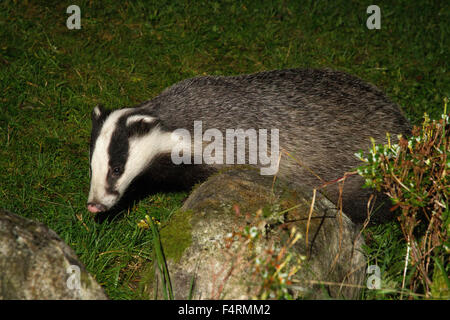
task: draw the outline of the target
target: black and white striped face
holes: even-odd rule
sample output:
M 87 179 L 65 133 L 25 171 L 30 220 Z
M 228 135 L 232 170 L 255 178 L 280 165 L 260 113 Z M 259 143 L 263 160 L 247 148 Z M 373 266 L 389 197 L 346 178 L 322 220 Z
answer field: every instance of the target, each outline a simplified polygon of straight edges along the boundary
M 90 167 L 91 171 L 91 181 L 87 207 L 89 211 L 95 213 L 109 210 L 118 202 L 134 179 L 147 169 L 152 160 L 159 154 L 168 152 L 172 149 L 170 132 L 163 131 L 157 119 L 138 108 L 124 108 L 112 112 L 106 111 L 98 106 L 94 108 L 92 116 L 91 151 Z

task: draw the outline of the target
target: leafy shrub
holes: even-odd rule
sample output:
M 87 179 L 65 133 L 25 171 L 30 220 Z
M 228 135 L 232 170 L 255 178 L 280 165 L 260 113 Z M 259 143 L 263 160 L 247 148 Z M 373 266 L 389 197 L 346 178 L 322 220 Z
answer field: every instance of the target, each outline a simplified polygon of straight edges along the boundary
M 391 199 L 394 205 L 392 211 L 400 207 L 400 213 L 397 218 L 408 245 L 407 260 L 410 254 L 412 268 L 409 275 L 409 289 L 413 292 L 423 292 L 426 297 L 437 298 L 449 296 L 450 281 L 448 276 L 449 272 L 449 263 L 450 243 L 448 237 L 450 226 L 450 213 L 449 204 L 450 186 L 447 173 L 450 169 L 449 116 L 447 112 L 447 101 L 445 101 L 444 113 L 439 120 L 432 120 L 425 114 L 422 127 L 414 126 L 411 137 L 407 138 L 399 136 L 397 144 L 392 144 L 388 133 L 388 145 L 376 145 L 375 141 L 366 158 L 361 150 L 357 155 L 365 164 L 358 168 L 358 174 L 365 178 L 365 186 L 374 188 L 387 194 Z M 405 282 L 406 272 L 402 281 Z

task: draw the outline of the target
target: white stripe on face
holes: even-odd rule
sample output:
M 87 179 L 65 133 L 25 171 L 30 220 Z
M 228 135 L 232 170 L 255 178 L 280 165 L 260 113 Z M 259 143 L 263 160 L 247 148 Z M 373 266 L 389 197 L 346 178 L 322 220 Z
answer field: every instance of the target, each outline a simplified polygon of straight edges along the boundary
M 130 184 L 138 175 L 142 173 L 157 155 L 163 153 L 170 153 L 176 142 L 171 137 L 171 133 L 162 131 L 159 126 L 154 127 L 146 135 L 139 135 L 132 137 L 128 140 L 128 156 L 124 166 L 124 170 L 114 186 L 108 186 L 109 162 L 110 164 L 109 147 L 112 136 L 118 125 L 119 119 L 136 109 L 127 108 L 115 111 L 107 118 L 100 131 L 98 138 L 95 143 L 94 149 L 91 161 L 92 176 L 88 203 L 94 203 L 101 204 L 109 209 L 117 203 Z M 146 115 L 131 115 L 126 120 L 126 124 L 130 125 L 138 121 L 142 121 L 150 123 L 157 119 Z M 113 187 L 119 194 L 110 194 L 107 189 Z
M 145 170 L 154 158 L 161 153 L 166 153 L 171 151 L 173 143 L 171 139 L 171 132 L 162 132 L 158 125 L 147 134 L 143 136 L 136 136 L 130 139 L 129 143 L 128 158 L 122 175 L 117 182 L 117 189 L 121 195 L 124 193 L 132 181 Z
M 127 108 L 126 109 L 122 109 L 112 112 L 105 121 L 102 127 L 94 146 L 94 151 L 91 160 L 91 170 L 92 172 L 90 190 L 88 199 L 88 203 L 92 202 L 104 204 L 108 209 L 115 203 L 117 196 L 109 194 L 107 191 L 107 178 L 109 167 L 109 155 L 108 150 L 112 135 L 116 128 L 118 119 L 130 112 L 133 109 Z

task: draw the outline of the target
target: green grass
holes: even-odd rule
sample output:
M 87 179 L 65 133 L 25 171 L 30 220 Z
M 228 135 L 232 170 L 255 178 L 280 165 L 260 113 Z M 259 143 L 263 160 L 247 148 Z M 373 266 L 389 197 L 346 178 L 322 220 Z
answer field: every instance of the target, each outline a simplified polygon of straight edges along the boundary
M 444 1 L 377 1 L 382 11 L 382 30 L 369 30 L 365 27 L 366 9 L 370 1 L 244 1 L 199 2 L 169 0 L 148 4 L 143 1 L 77 1 L 82 13 L 81 30 L 67 30 L 66 25 L 66 8 L 73 2 L 57 1 L 0 1 L 0 206 L 27 217 L 44 222 L 53 229 L 74 249 L 88 269 L 105 288 L 108 295 L 114 299 L 141 298 L 135 285 L 130 279 L 139 271 L 139 267 L 151 257 L 151 233 L 137 229 L 137 222 L 148 214 L 164 219 L 180 205 L 185 194 L 160 194 L 139 203 L 137 208 L 110 222 L 96 223 L 84 207 L 89 186 L 89 153 L 90 111 L 98 102 L 112 108 L 135 104 L 156 96 L 165 88 L 182 79 L 203 74 L 228 75 L 294 67 L 327 67 L 349 72 L 377 85 L 401 106 L 413 123 L 419 123 L 424 110 L 436 118 L 442 111 L 442 98 L 450 96 L 449 66 L 450 4 Z M 401 244 L 396 244 L 401 234 L 391 226 L 381 226 L 371 231 L 379 238 L 368 249 L 371 261 L 382 261 L 385 276 L 398 283 L 398 263 L 404 253 Z M 369 291 L 364 298 L 373 297 Z

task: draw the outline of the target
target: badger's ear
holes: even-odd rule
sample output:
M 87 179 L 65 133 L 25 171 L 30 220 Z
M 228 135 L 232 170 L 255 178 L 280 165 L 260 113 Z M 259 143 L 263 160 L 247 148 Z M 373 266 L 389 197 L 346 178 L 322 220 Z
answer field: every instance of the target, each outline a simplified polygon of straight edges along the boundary
M 92 112 L 92 121 L 96 122 L 100 120 L 106 114 L 105 110 L 103 106 L 99 104 L 95 107 L 94 108 Z
M 129 137 L 137 135 L 142 135 L 147 133 L 153 128 L 158 125 L 159 122 L 158 119 L 149 115 L 141 114 L 135 114 L 137 115 L 132 115 L 127 118 L 126 122 L 126 126 L 128 129 L 128 135 Z
M 127 118 L 126 123 L 127 126 L 130 127 L 135 124 L 138 123 L 150 124 L 156 121 L 156 118 L 149 115 L 142 115 L 138 114 L 136 115 L 132 115 Z

